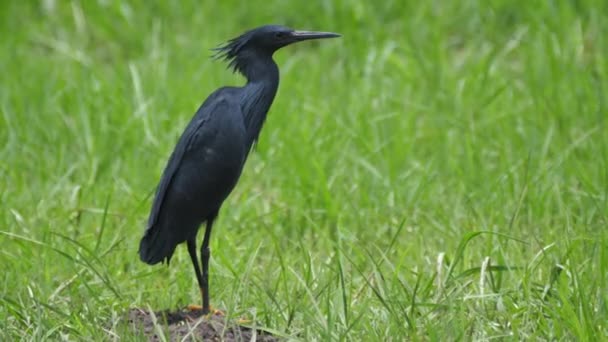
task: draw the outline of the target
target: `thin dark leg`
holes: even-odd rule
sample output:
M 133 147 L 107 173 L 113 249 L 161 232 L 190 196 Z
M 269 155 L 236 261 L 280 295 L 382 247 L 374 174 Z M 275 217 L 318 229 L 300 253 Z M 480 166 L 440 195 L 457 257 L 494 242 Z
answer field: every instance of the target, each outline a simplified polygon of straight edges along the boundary
M 187 240 L 187 247 L 192 263 L 194 267 L 197 280 L 199 285 L 199 289 L 203 289 L 203 280 L 196 252 L 196 238 L 192 238 L 192 239 Z
M 208 275 L 208 270 L 210 254 L 209 243 L 212 227 L 215 216 L 207 220 L 207 224 L 203 241 L 201 248 L 202 276 L 202 282 L 201 289 L 203 300 L 203 313 L 206 314 L 210 312 L 209 294 Z

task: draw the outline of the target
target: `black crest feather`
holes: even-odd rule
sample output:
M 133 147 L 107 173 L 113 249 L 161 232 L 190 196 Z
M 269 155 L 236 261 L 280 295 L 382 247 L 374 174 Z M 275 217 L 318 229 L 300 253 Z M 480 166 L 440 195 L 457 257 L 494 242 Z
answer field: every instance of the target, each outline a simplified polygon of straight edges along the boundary
M 244 65 L 245 61 L 243 59 L 245 56 L 245 51 L 247 46 L 251 45 L 252 40 L 258 40 L 265 35 L 271 35 L 276 32 L 281 31 L 293 31 L 293 30 L 283 26 L 277 25 L 266 25 L 245 32 L 239 36 L 228 41 L 212 50 L 216 53 L 212 56 L 216 59 L 228 61 L 228 67 L 234 71 L 244 73 L 246 65 Z M 264 48 L 274 51 L 284 45 L 268 45 Z
M 236 72 L 241 70 L 241 65 L 239 65 L 238 57 L 243 48 L 251 38 L 252 34 L 252 31 L 248 31 L 243 34 L 235 38 L 231 39 L 225 43 L 211 50 L 215 52 L 213 58 L 220 60 L 224 60 L 228 62 L 228 68 L 229 68 Z

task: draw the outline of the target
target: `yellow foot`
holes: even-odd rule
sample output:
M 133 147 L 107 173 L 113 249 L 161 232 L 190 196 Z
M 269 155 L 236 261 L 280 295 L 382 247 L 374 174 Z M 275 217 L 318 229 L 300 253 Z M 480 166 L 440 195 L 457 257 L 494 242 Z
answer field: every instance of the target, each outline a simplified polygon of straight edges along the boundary
M 218 309 L 211 308 L 210 314 L 211 313 L 213 315 L 221 316 L 225 316 L 225 313 L 222 311 Z
M 187 310 L 192 311 L 199 311 L 203 310 L 203 307 L 200 305 L 195 304 L 191 304 L 186 306 Z M 225 314 L 223 311 L 215 309 L 212 307 L 210 307 L 210 310 L 208 314 L 206 315 L 210 316 L 213 315 L 217 315 L 224 316 Z

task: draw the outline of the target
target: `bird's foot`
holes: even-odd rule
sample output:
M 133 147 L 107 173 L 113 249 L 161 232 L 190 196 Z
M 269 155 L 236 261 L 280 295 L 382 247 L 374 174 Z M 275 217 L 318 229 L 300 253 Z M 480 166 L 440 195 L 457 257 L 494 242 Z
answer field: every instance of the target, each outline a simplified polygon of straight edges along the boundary
M 190 311 L 200 311 L 204 308 L 200 305 L 196 304 L 190 304 L 186 306 L 186 309 Z
M 203 311 L 203 315 L 209 316 L 220 315 L 218 316 L 223 316 L 226 314 L 222 311 L 209 306 L 209 309 L 205 311 L 201 305 L 193 304 L 191 304 L 186 306 L 187 310 L 192 311 Z

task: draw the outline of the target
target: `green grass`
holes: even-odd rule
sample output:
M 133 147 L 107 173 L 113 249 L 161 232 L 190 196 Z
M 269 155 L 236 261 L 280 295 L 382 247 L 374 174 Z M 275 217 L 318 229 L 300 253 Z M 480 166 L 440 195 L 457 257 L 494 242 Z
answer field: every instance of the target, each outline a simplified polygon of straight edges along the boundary
M 275 55 L 282 72 L 281 86 L 255 152 L 251 155 L 240 182 L 224 206 L 213 234 L 211 270 L 212 302 L 233 317 L 247 317 L 262 325 L 299 340 L 599 340 L 608 339 L 608 13 L 607 1 L 383 1 L 254 2 L 230 1 L 51 1 L 4 1 L 0 6 L 0 268 L 0 340 L 108 340 L 108 330 L 129 340 L 127 330 L 109 323 L 130 307 L 175 308 L 198 300 L 198 291 L 185 247 L 178 248 L 170 267 L 144 265 L 136 254 L 156 184 L 175 141 L 197 107 L 215 87 L 244 82 L 211 58 L 209 49 L 244 30 L 265 23 L 280 23 L 299 28 L 341 32 L 343 38 L 289 47 Z

